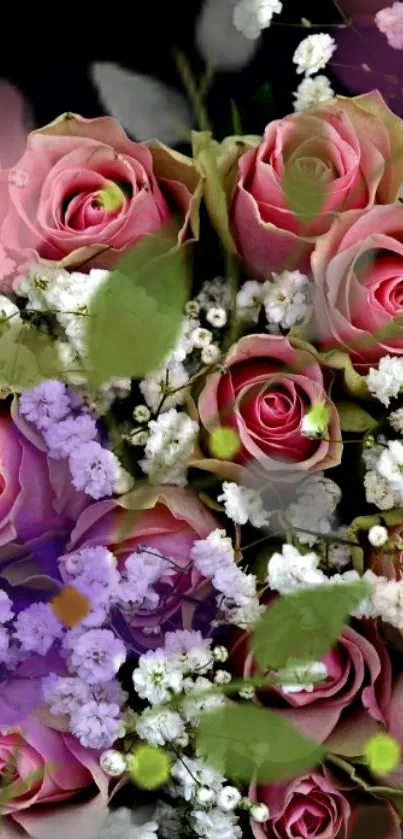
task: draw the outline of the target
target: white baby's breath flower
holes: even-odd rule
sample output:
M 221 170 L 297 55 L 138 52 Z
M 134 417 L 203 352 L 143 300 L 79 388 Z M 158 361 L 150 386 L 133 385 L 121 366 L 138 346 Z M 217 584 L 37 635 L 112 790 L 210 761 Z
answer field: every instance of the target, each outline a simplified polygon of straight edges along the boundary
M 335 95 L 334 91 L 331 86 L 329 79 L 323 75 L 319 75 L 313 78 L 309 77 L 304 78 L 299 85 L 296 92 L 293 95 L 295 100 L 294 107 L 294 111 L 301 111 L 332 99 Z
M 319 558 L 317 554 L 313 552 L 303 555 L 293 546 L 285 543 L 282 547 L 282 553 L 274 553 L 268 561 L 267 574 L 267 581 L 271 589 L 279 591 L 280 594 L 287 594 L 299 589 L 315 586 L 328 583 L 328 579 L 318 567 L 319 563 Z
M 188 374 L 182 363 L 173 361 L 167 366 L 151 374 L 140 382 L 140 389 L 148 407 L 154 412 L 160 409 L 161 403 L 163 411 L 167 411 L 183 403 L 186 396 L 186 388 L 183 386 L 187 384 L 189 378 Z
M 380 547 L 384 545 L 388 540 L 388 529 L 380 525 L 376 525 L 371 527 L 368 533 L 368 539 L 371 545 L 375 547 Z
M 399 440 L 388 441 L 388 448 L 384 448 L 377 464 L 377 471 L 387 482 L 391 488 L 394 494 L 403 497 L 403 445 Z
M 206 314 L 206 320 L 215 328 L 221 328 L 225 326 L 227 322 L 227 313 L 225 309 L 221 307 L 214 306 L 209 309 Z
M 273 281 L 269 281 L 264 284 L 263 301 L 268 323 L 276 325 L 285 330 L 289 330 L 297 324 L 302 322 L 308 311 L 309 302 L 311 291 L 311 282 L 306 275 L 297 270 L 293 271 L 286 270 L 278 274 L 273 274 Z
M 296 50 L 293 57 L 293 61 L 297 66 L 297 73 L 304 73 L 308 76 L 314 75 L 320 70 L 324 68 L 331 58 L 336 48 L 335 40 L 329 34 L 320 33 L 307 36 L 299 45 Z
M 160 414 L 156 420 L 149 421 L 149 436 L 145 448 L 145 458 L 139 463 L 143 470 L 149 477 L 150 482 L 157 485 L 168 483 L 183 487 L 187 482 L 187 463 L 193 452 L 198 430 L 198 424 L 185 414 L 172 408 L 164 413 Z
M 395 504 L 394 494 L 386 479 L 380 476 L 376 470 L 369 470 L 364 477 L 364 484 L 367 502 L 375 505 L 381 510 L 388 510 L 393 508 Z
M 212 340 L 212 335 L 211 331 L 201 327 L 197 327 L 191 334 L 191 338 L 193 345 L 196 349 L 202 349 L 210 344 Z
M 226 513 L 228 517 L 238 524 L 243 525 L 250 521 L 254 527 L 259 528 L 268 526 L 270 518 L 270 514 L 264 510 L 263 504 L 261 496 L 256 490 L 245 487 L 232 482 L 223 482 L 223 494 L 219 496 L 217 500 L 224 503 Z
M 210 344 L 203 348 L 201 352 L 201 359 L 203 363 L 209 365 L 218 362 L 221 356 L 221 351 L 219 347 L 215 344 Z
M 328 676 L 326 665 L 321 661 L 304 664 L 306 665 L 289 663 L 290 665 L 277 671 L 276 676 L 276 683 L 280 686 L 283 693 L 291 693 L 304 691 L 309 693 L 313 692 L 315 685 L 319 682 L 323 681 Z
M 366 378 L 369 390 L 382 404 L 388 407 L 391 399 L 396 397 L 403 387 L 403 359 L 399 357 L 385 356 L 379 360 L 378 368 L 371 368 Z
M 262 306 L 265 290 L 265 285 L 255 280 L 249 280 L 242 285 L 237 295 L 236 306 L 237 315 L 242 321 L 253 323 L 257 323 L 259 317 L 259 313 Z
M 274 13 L 279 14 L 282 10 L 283 4 L 278 0 L 239 0 L 235 6 L 233 14 L 233 21 L 235 28 L 243 34 L 247 38 L 251 40 L 257 39 L 260 35 L 261 31 L 269 27 Z
M 152 704 L 157 704 L 166 702 L 170 699 L 172 695 L 181 691 L 183 680 L 183 671 L 178 658 L 168 657 L 161 648 L 140 656 L 137 667 L 133 672 L 133 681 L 134 687 L 140 698 L 145 699 Z
M 391 412 L 388 418 L 390 424 L 394 430 L 398 433 L 403 434 L 403 408 L 400 408 L 392 412 Z
M 136 727 L 136 731 L 140 738 L 146 741 L 151 745 L 162 746 L 168 743 L 175 743 L 181 738 L 185 730 L 185 725 L 179 713 L 169 709 L 165 710 L 155 710 L 148 708 L 142 713 L 137 722 Z

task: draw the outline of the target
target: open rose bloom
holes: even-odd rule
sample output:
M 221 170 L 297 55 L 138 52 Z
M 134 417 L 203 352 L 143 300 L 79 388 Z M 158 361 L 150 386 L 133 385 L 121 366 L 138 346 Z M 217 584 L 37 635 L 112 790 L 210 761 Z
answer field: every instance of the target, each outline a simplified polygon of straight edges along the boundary
M 232 462 L 211 459 L 195 462 L 203 467 L 232 480 L 239 478 L 243 467 L 257 465 L 258 470 L 281 481 L 300 478 L 305 474 L 323 470 L 339 463 L 341 455 L 341 436 L 337 412 L 325 389 L 322 369 L 308 350 L 293 347 L 288 339 L 278 336 L 252 335 L 241 339 L 230 351 L 226 359 L 226 372 L 211 375 L 199 398 L 199 414 L 204 429 L 211 433 L 218 425 L 233 427 L 239 435 L 241 449 Z M 304 436 L 301 425 L 310 408 L 322 400 L 329 408 L 329 439 L 312 440 Z
M 148 145 L 130 141 L 122 127 L 113 119 L 105 117 L 90 120 L 71 114 L 65 114 L 46 127 L 30 134 L 24 155 L 8 173 L 8 182 L 1 193 L 0 216 L 3 221 L 0 232 L 1 243 L 13 260 L 20 264 L 38 261 L 54 262 L 70 267 L 84 265 L 110 267 L 143 237 L 174 224 L 178 242 L 183 242 L 187 236 L 198 237 L 198 206 L 201 195 L 202 177 L 192 160 L 156 142 Z

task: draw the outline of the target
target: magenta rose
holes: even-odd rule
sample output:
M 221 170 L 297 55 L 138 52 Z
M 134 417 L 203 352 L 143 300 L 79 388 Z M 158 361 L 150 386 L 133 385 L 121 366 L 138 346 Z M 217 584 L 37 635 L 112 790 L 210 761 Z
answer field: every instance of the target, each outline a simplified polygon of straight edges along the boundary
M 128 556 L 137 554 L 141 565 L 143 551 L 160 554 L 169 561 L 166 570 L 154 586 L 158 602 L 132 608 L 121 605 L 121 617 L 126 625 L 125 640 L 129 638 L 126 627 L 131 627 L 132 642 L 135 649 L 148 646 L 155 647 L 162 643 L 164 632 L 177 628 L 192 629 L 198 614 L 198 608 L 211 594 L 211 585 L 203 578 L 190 561 L 190 552 L 195 540 L 206 538 L 218 525 L 216 518 L 202 504 L 195 493 L 189 489 L 166 486 L 150 491 L 145 500 L 140 490 L 135 490 L 123 499 L 101 501 L 88 507 L 79 518 L 67 549 L 69 553 L 84 547 L 98 545 L 107 546 L 117 558 L 119 570 L 123 572 Z M 212 615 L 206 602 L 207 622 L 211 622 Z M 61 557 L 60 564 L 62 575 L 65 558 Z
M 97 752 L 84 748 L 72 735 L 63 733 L 44 725 L 33 717 L 29 717 L 19 727 L 0 735 L 0 774 L 8 779 L 7 789 L 11 796 L 2 805 L 1 839 L 14 839 L 18 837 L 31 837 L 35 839 L 52 839 L 56 835 L 62 839 L 69 839 L 72 829 L 82 839 L 96 839 L 107 814 L 108 780 L 99 766 L 99 756 Z
M 387 203 L 395 200 L 403 178 L 403 165 L 400 149 L 403 138 L 403 123 L 389 125 L 394 118 L 379 94 L 375 92 L 355 99 L 336 98 L 332 101 L 269 123 L 257 148 L 246 151 L 239 159 L 235 186 L 230 207 L 230 226 L 237 248 L 248 269 L 259 277 L 268 277 L 271 273 L 292 266 L 308 272 L 310 254 L 317 238 L 328 230 L 335 217 L 349 209 L 365 209 L 375 203 Z
M 324 349 L 341 348 L 351 355 L 354 365 L 363 371 L 386 354 L 399 355 L 403 354 L 401 327 L 395 320 L 403 315 L 403 206 L 396 204 L 389 206 L 372 208 L 366 212 L 352 211 L 341 216 L 332 227 L 326 236 L 319 240 L 312 257 L 312 268 L 316 287 L 314 303 L 315 321 L 311 329 L 315 331 L 315 338 Z
M 344 726 L 350 714 L 364 726 L 369 718 L 368 727 L 373 728 L 371 721 L 386 725 L 388 707 L 391 697 L 391 664 L 385 645 L 379 640 L 373 627 L 360 623 L 358 631 L 351 626 L 346 627 L 336 644 L 322 659 L 325 670 L 321 681 L 315 680 L 307 687 L 296 689 L 297 678 L 287 673 L 283 680 L 284 688 L 275 687 L 259 691 L 256 701 L 262 705 L 275 709 L 291 723 L 318 742 L 324 742 L 333 735 L 339 724 Z M 249 647 L 249 635 L 243 632 L 234 645 L 231 660 L 236 673 L 248 679 L 260 672 Z
M 398 816 L 388 802 L 372 799 L 368 795 L 364 800 L 356 796 L 354 791 L 344 786 L 339 788 L 326 770 L 319 767 L 307 774 L 298 777 L 284 784 L 251 786 L 249 794 L 253 800 L 267 804 L 270 813 L 268 821 L 262 825 L 252 820 L 251 827 L 255 839 L 300 839 L 345 839 L 356 836 L 369 835 L 375 839 L 397 839 L 401 836 Z M 357 829 L 364 826 L 364 822 L 370 833 Z
M 233 462 L 210 459 L 194 462 L 198 466 L 233 480 L 239 479 L 243 467 L 257 463 L 263 474 L 271 474 L 287 479 L 335 466 L 341 461 L 341 434 L 337 411 L 325 390 L 322 371 L 317 361 L 309 351 L 294 348 L 288 338 L 268 335 L 252 335 L 243 338 L 232 347 L 225 361 L 225 372 L 212 374 L 200 396 L 198 405 L 201 424 L 208 433 L 220 425 L 233 427 L 239 436 L 241 447 Z M 329 411 L 329 429 L 325 439 L 318 440 L 310 439 L 301 432 L 301 423 L 311 407 L 321 401 L 327 404 Z
M 66 464 L 48 458 L 43 441 L 13 409 L 11 415 L 4 410 L 0 415 L 0 449 L 1 453 L 0 474 L 0 547 L 15 541 L 21 544 L 54 531 L 60 531 L 71 525 L 88 501 L 84 495 L 75 491 L 71 484 L 71 478 Z
M 98 254 L 101 267 L 109 267 L 145 235 L 154 233 L 171 223 L 177 224 L 178 241 L 182 243 L 190 228 L 194 236 L 198 236 L 198 211 L 202 182 L 195 163 L 190 159 L 156 142 L 147 145 L 131 141 L 117 121 L 108 117 L 87 119 L 71 114 L 65 114 L 49 125 L 30 134 L 25 153 L 8 175 L 7 213 L 1 228 L 1 242 L 9 254 L 20 263 L 31 261 L 61 261 L 65 266 L 94 265 Z

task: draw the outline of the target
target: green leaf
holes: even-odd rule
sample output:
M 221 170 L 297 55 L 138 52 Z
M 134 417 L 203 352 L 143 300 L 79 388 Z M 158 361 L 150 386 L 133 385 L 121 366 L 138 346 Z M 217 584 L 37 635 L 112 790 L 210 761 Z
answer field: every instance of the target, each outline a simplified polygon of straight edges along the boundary
M 357 583 L 323 586 L 297 592 L 280 598 L 267 608 L 255 626 L 252 647 L 254 656 L 262 671 L 275 670 L 286 667 L 290 659 L 304 663 L 317 661 L 328 652 L 341 633 L 347 617 L 367 594 L 368 588 L 364 580 Z
M 234 135 L 242 135 L 242 125 L 239 110 L 237 106 L 235 101 L 231 98 L 231 109 L 232 119 L 233 131 Z
M 282 717 L 274 712 L 251 704 L 233 704 L 202 716 L 196 736 L 196 746 L 205 760 L 220 771 L 227 777 L 237 781 L 250 781 L 253 777 L 260 783 L 274 782 L 291 778 L 317 765 L 324 756 L 323 748 L 301 733 Z
M 13 330 L 5 331 L 0 337 L 0 390 L 3 394 L 12 393 L 19 393 L 26 389 L 33 388 L 46 378 L 60 377 L 61 366 L 58 362 L 58 356 L 55 350 L 55 343 L 52 338 L 35 328 L 26 324 L 17 332 Z
M 86 326 L 87 350 L 89 366 L 88 377 L 99 385 L 115 377 L 143 378 L 146 374 L 160 366 L 174 346 L 183 318 L 183 311 L 188 289 L 188 272 L 182 251 L 172 247 L 173 241 L 170 236 L 162 235 L 147 237 L 119 262 L 91 300 Z
M 394 509 L 382 512 L 381 516 L 383 520 L 388 527 L 392 527 L 402 523 L 403 521 L 403 508 L 394 508 Z
M 350 402 L 340 402 L 336 404 L 339 415 L 342 430 L 346 432 L 354 432 L 363 433 L 374 429 L 378 424 L 376 420 L 366 411 L 358 405 Z
M 317 171 L 318 162 L 307 160 L 303 162 L 297 159 L 289 161 L 285 168 L 282 184 L 286 202 L 289 209 L 304 223 L 308 223 L 314 220 L 321 212 L 325 203 L 329 188 L 327 181 L 321 179 L 321 173 Z
M 367 382 L 365 376 L 361 376 L 353 367 L 350 356 L 347 353 L 340 350 L 332 350 L 318 354 L 318 359 L 322 365 L 328 366 L 332 369 L 343 372 L 345 387 L 348 393 L 355 397 L 366 399 L 372 399 L 369 392 Z

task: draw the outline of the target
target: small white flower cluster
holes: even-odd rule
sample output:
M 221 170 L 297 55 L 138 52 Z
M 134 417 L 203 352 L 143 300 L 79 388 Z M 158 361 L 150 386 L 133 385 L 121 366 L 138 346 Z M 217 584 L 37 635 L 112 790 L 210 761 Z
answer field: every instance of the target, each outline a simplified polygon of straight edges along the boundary
M 216 499 L 223 502 L 225 509 L 226 515 L 237 524 L 243 525 L 249 522 L 256 528 L 268 527 L 270 520 L 270 514 L 264 508 L 261 495 L 257 490 L 231 482 L 223 482 L 223 493 Z
M 296 70 L 298 74 L 304 73 L 308 77 L 313 76 L 326 66 L 336 49 L 336 45 L 335 41 L 330 35 L 323 33 L 309 35 L 301 41 L 296 50 L 293 57 L 293 62 L 297 65 Z
M 145 448 L 145 457 L 140 461 L 140 465 L 152 484 L 172 484 L 182 487 L 187 485 L 187 463 L 193 452 L 198 432 L 198 424 L 184 413 L 173 408 L 159 415 L 156 420 L 151 420 L 148 425 L 148 436 Z
M 293 271 L 285 270 L 281 273 L 272 275 L 272 279 L 262 283 L 254 280 L 246 282 L 241 288 L 237 296 L 237 314 L 240 319 L 252 323 L 257 323 L 263 305 L 267 321 L 267 331 L 277 334 L 280 330 L 288 331 L 293 327 L 303 322 L 309 311 L 312 292 L 312 283 L 306 275 L 297 270 Z
M 141 739 L 154 746 L 161 746 L 174 753 L 176 757 L 171 769 L 171 782 L 166 791 L 175 800 L 181 799 L 184 804 L 174 808 L 163 803 L 163 809 L 168 808 L 163 836 L 174 837 L 178 822 L 170 811 L 174 809 L 182 812 L 182 820 L 187 822 L 196 835 L 211 839 L 216 839 L 216 831 L 220 827 L 220 835 L 239 837 L 238 818 L 234 811 L 240 808 L 248 809 L 253 817 L 268 820 L 268 809 L 242 798 L 241 793 L 234 787 L 228 785 L 224 776 L 208 765 L 192 750 L 195 733 L 202 714 L 223 706 L 225 699 L 214 687 L 231 680 L 230 674 L 222 669 L 215 670 L 216 665 L 226 660 L 229 655 L 224 647 L 210 647 L 211 642 L 203 639 L 198 632 L 178 631 L 167 634 L 164 648 L 151 651 L 140 657 L 137 668 L 133 671 L 133 685 L 140 698 L 150 703 L 150 707 L 137 716 L 135 730 Z M 158 807 L 155 815 L 161 825 L 161 813 Z M 175 710 L 169 704 L 172 697 L 176 697 Z
M 280 14 L 284 5 L 278 0 L 238 0 L 233 11 L 233 21 L 235 28 L 245 36 L 248 40 L 256 40 L 260 35 L 262 31 L 270 26 L 274 14 Z
M 305 77 L 298 87 L 294 97 L 295 101 L 294 105 L 295 111 L 301 111 L 326 101 L 331 100 L 335 95 L 327 76 L 321 75 L 313 76 L 326 66 L 336 49 L 336 44 L 333 38 L 328 34 L 320 33 L 307 36 L 298 46 L 293 57 L 293 61 L 297 66 L 297 73 L 304 73 Z
M 326 665 L 321 661 L 303 664 L 290 661 L 288 666 L 277 671 L 276 674 L 276 685 L 281 687 L 282 692 L 287 694 L 296 692 L 299 693 L 302 691 L 312 693 L 316 684 L 326 679 L 328 675 Z
M 390 400 L 397 397 L 403 388 L 403 358 L 391 356 L 388 355 L 381 358 L 377 368 L 371 368 L 366 378 L 370 393 L 378 399 L 384 406 L 389 407 Z
M 364 484 L 366 492 L 366 498 L 368 502 L 374 504 L 381 510 L 386 510 L 401 506 L 403 502 L 403 444 L 398 440 L 388 440 L 379 436 L 377 444 L 363 452 L 362 456 L 367 468 L 366 474 L 364 478 Z
M 310 77 L 304 78 L 293 95 L 294 97 L 294 111 L 302 111 L 306 109 L 330 100 L 334 98 L 335 93 L 328 78 L 322 74 L 312 78 Z
M 367 570 L 362 578 L 369 584 L 370 590 L 369 597 L 363 602 L 355 614 L 358 617 L 373 618 L 371 619 L 380 618 L 385 622 L 400 630 L 403 630 L 403 580 L 390 580 L 384 577 L 375 575 L 372 571 Z
M 310 476 L 298 485 L 297 492 L 297 498 L 295 502 L 290 504 L 286 512 L 287 518 L 295 529 L 298 540 L 303 544 L 313 545 L 320 541 L 320 535 L 332 532 L 334 521 L 334 514 L 341 499 L 341 491 L 336 483 L 322 474 Z M 304 532 L 305 526 L 308 532 Z
M 23 278 L 19 278 L 16 287 L 16 294 L 28 298 L 27 309 L 33 311 L 53 313 L 64 331 L 69 344 L 74 352 L 80 357 L 85 357 L 86 352 L 85 337 L 85 319 L 88 315 L 90 301 L 110 274 L 107 270 L 93 269 L 87 274 L 76 272 L 70 273 L 63 269 L 54 270 L 48 269 L 34 264 Z
M 287 543 L 282 545 L 282 552 L 273 554 L 268 561 L 266 581 L 271 589 L 277 591 L 284 596 L 295 591 L 323 585 L 348 583 L 360 579 L 358 573 L 352 569 L 341 574 L 336 574 L 329 578 L 324 573 L 319 567 L 320 558 L 314 551 L 307 554 L 302 554 L 292 545 Z
M 212 580 L 213 585 L 218 593 L 217 600 L 217 606 L 225 621 L 236 625 L 242 628 L 249 628 L 255 624 L 262 612 L 263 608 L 259 603 L 256 587 L 256 575 L 244 573 L 236 564 L 235 555 L 231 540 L 223 530 L 215 530 L 205 539 L 195 541 L 191 550 L 190 556 L 196 567 L 203 576 Z

